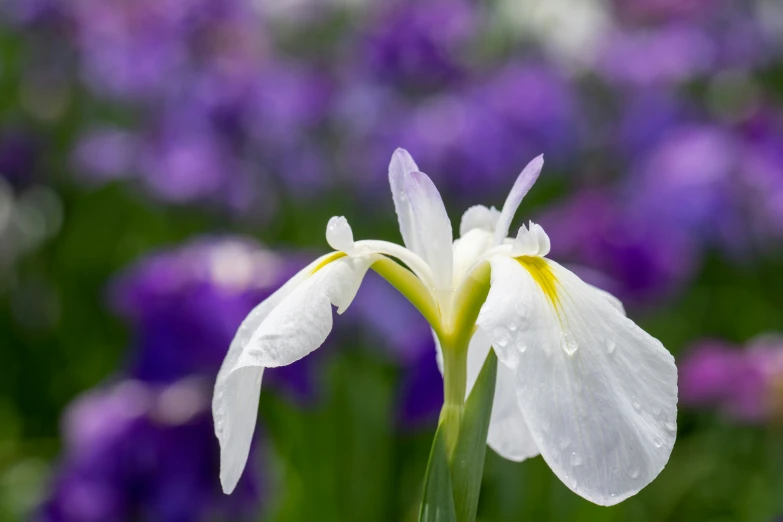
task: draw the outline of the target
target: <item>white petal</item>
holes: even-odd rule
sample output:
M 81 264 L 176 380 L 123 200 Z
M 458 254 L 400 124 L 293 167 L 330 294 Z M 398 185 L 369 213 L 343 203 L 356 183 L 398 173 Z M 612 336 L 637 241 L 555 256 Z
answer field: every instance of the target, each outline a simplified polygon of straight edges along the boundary
M 539 175 L 544 163 L 543 154 L 532 160 L 522 171 L 515 182 L 505 202 L 495 230 L 495 245 L 501 245 L 508 234 L 510 225 L 518 207 L 524 197 L 532 187 Z
M 334 250 L 343 252 L 349 255 L 353 254 L 354 246 L 354 240 L 352 230 L 346 218 L 342 216 L 334 216 L 329 221 L 327 225 L 326 236 L 327 242 Z
M 395 208 L 398 218 L 400 230 L 405 246 L 419 256 L 424 257 L 423 247 L 419 242 L 414 221 L 415 217 L 405 191 L 405 180 L 410 172 L 416 172 L 420 170 L 413 159 L 405 149 L 397 149 L 393 154 L 389 167 L 389 179 Z
M 221 446 L 221 481 L 224 492 L 229 493 L 235 488 L 245 466 L 255 427 L 262 374 L 265 367 L 288 364 L 302 357 L 322 344 L 331 328 L 332 318 L 331 305 L 335 304 L 343 309 L 350 304 L 367 269 L 374 258 L 341 258 L 324 266 L 312 274 L 313 270 L 327 260 L 328 256 L 323 256 L 301 271 L 277 291 L 251 311 L 238 330 L 218 374 L 212 404 L 216 435 Z
M 460 237 L 464 236 L 470 231 L 474 229 L 480 229 L 489 232 L 494 233 L 501 213 L 494 207 L 488 208 L 482 205 L 476 205 L 466 210 L 461 219 L 460 226 Z
M 492 247 L 493 233 L 479 228 L 474 228 L 455 241 L 453 245 L 453 262 L 454 266 L 453 273 L 453 286 L 458 287 L 463 281 L 467 274 L 475 265 L 486 251 Z
M 243 321 L 234 337 L 217 376 L 212 405 L 216 436 L 219 440 L 221 448 L 221 467 L 220 476 L 223 489 L 226 493 L 232 492 L 243 471 L 248 454 L 256 421 L 259 394 L 263 368 L 248 368 L 239 373 L 233 374 L 230 383 L 228 377 L 236 365 L 238 359 L 253 334 L 269 313 L 303 281 L 307 278 L 312 270 L 328 256 L 322 256 L 294 276 L 275 292 L 252 310 Z
M 338 313 L 342 313 L 352 301 L 365 274 L 375 257 L 350 258 L 343 257 L 326 265 L 304 281 L 285 298 L 268 316 L 261 324 L 251 338 L 237 362 L 237 367 L 250 366 L 276 367 L 290 364 L 302 358 L 320 346 L 326 338 L 332 327 L 332 305 L 338 306 Z
M 409 154 L 399 148 L 393 155 L 389 170 L 391 188 L 403 238 L 407 247 L 426 261 L 430 266 L 435 284 L 439 288 L 450 288 L 452 281 L 452 233 L 451 224 L 439 193 L 430 178 L 417 170 L 413 170 L 416 166 Z
M 537 256 L 539 252 L 538 237 L 523 224 L 518 231 L 517 236 L 512 245 L 512 255 L 516 257 L 521 256 Z
M 636 493 L 658 475 L 668 460 L 676 435 L 677 373 L 673 358 L 660 343 L 621 314 L 603 295 L 584 283 L 572 273 L 553 262 L 539 258 L 541 269 L 525 269 L 516 259 L 495 257 L 492 261 L 492 287 L 478 319 L 479 326 L 490 335 L 499 358 L 510 367 L 517 367 L 515 386 L 518 402 L 531 433 L 542 455 L 553 470 L 570 489 L 597 504 L 613 505 Z M 542 289 L 542 285 L 555 290 L 553 300 Z
M 614 308 L 618 310 L 621 314 L 626 315 L 626 312 L 623 304 L 620 299 L 619 299 L 610 293 L 604 290 L 589 284 L 584 283 L 595 291 L 602 297 L 608 301 Z
M 538 250 L 537 255 L 543 257 L 549 254 L 551 247 L 550 239 L 546 233 L 540 225 L 536 224 L 531 221 L 530 224 L 530 233 L 536 237 L 536 241 L 538 245 Z
M 514 389 L 515 371 L 499 361 L 495 393 L 490 421 L 488 437 L 488 445 L 497 453 L 507 459 L 519 462 L 539 454 L 538 449 L 528 429 L 521 411 L 517 403 Z M 490 342 L 488 336 L 479 329 L 471 340 L 468 353 L 467 380 L 467 390 L 469 394 L 489 352 Z

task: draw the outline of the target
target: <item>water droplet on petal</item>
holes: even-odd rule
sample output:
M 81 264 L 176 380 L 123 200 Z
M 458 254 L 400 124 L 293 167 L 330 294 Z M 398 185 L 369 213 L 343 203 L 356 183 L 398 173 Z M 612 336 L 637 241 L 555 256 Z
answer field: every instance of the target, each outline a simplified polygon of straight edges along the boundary
M 637 478 L 638 478 L 640 472 L 638 468 L 632 468 L 630 471 L 630 477 L 634 479 Z
M 567 437 L 563 437 L 559 440 L 559 444 L 560 448 L 564 449 L 568 447 L 571 444 L 570 439 L 566 438 Z
M 677 427 L 675 423 L 671 422 L 665 422 L 664 425 L 667 430 L 672 431 L 676 431 Z
M 520 353 L 524 353 L 527 349 L 527 345 L 526 344 L 522 338 L 518 338 L 516 342 L 516 345 L 517 349 Z
M 494 343 L 501 348 L 505 348 L 508 344 L 510 340 L 510 334 L 504 327 L 499 327 L 494 330 L 493 335 L 494 339 Z
M 512 321 L 508 326 L 509 330 L 513 332 L 517 330 L 518 328 L 518 326 L 516 322 Z
M 654 416 L 659 416 L 662 412 L 661 408 L 656 406 L 657 407 L 654 407 L 652 411 Z
M 562 332 L 562 348 L 569 356 L 574 354 L 578 349 L 578 345 L 574 339 L 566 332 Z
M 633 397 L 632 404 L 633 407 L 637 412 L 641 410 L 641 405 L 637 399 Z
M 581 465 L 583 461 L 581 457 L 576 452 L 572 452 L 571 455 L 570 460 L 570 464 L 573 466 L 577 466 Z
M 614 353 L 614 352 L 616 348 L 616 343 L 615 341 L 610 339 L 611 340 L 608 340 L 605 347 L 606 351 L 610 354 Z
M 653 443 L 656 448 L 660 448 L 662 445 L 662 441 L 659 437 L 655 436 L 652 439 Z

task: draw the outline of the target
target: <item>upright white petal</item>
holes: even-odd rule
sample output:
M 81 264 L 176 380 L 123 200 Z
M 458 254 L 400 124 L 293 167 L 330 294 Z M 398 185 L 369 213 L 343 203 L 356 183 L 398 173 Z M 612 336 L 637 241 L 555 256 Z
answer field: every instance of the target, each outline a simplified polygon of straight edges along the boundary
M 540 174 L 544 162 L 543 155 L 539 155 L 530 162 L 522 171 L 515 182 L 503 206 L 495 231 L 495 245 L 501 245 L 507 236 L 514 216 L 522 200 L 532 187 Z
M 537 446 L 552 469 L 570 489 L 597 504 L 613 505 L 636 493 L 658 475 L 668 460 L 676 434 L 677 373 L 673 358 L 660 343 L 629 320 L 602 294 L 556 263 L 539 258 L 525 266 L 511 257 L 492 259 L 492 287 L 477 322 L 490 336 L 501 361 L 516 369 L 515 389 L 518 403 Z
M 538 449 L 527 427 L 525 420 L 517 403 L 514 390 L 515 376 L 515 370 L 498 361 L 497 377 L 487 443 L 497 453 L 507 459 L 519 462 L 539 454 Z M 489 352 L 491 344 L 488 336 L 483 331 L 478 330 L 471 340 L 468 353 L 467 368 L 467 393 L 469 394 L 475 382 Z
M 467 209 L 461 218 L 460 227 L 460 237 L 464 236 L 473 229 L 480 229 L 492 233 L 494 233 L 501 213 L 494 207 L 488 208 L 482 205 L 476 205 Z
M 452 281 L 452 231 L 451 224 L 439 193 L 430 178 L 417 170 L 413 170 L 416 166 L 406 151 L 399 149 L 394 153 L 389 169 L 390 183 L 402 234 L 406 246 L 425 260 L 431 268 L 435 284 L 439 288 L 450 288 Z
M 389 167 L 389 179 L 396 212 L 403 241 L 406 247 L 421 257 L 424 257 L 424 251 L 416 232 L 415 217 L 405 190 L 405 181 L 410 172 L 416 172 L 420 170 L 411 156 L 406 150 L 398 148 L 393 154 Z
M 322 344 L 332 327 L 332 305 L 338 306 L 340 313 L 350 304 L 366 271 L 375 257 L 355 258 L 344 257 L 330 262 L 313 273 L 316 268 L 328 261 L 328 256 L 323 256 L 296 275 L 275 293 L 255 308 L 242 323 L 230 347 L 217 378 L 212 405 L 216 433 L 221 449 L 221 481 L 224 492 L 229 493 L 234 489 L 244 468 L 255 428 L 261 380 L 264 368 L 289 364 L 308 354 Z
M 344 216 L 333 216 L 329 221 L 327 225 L 326 236 L 327 242 L 334 250 L 343 252 L 352 256 L 354 249 L 354 239 L 352 230 L 347 220 Z

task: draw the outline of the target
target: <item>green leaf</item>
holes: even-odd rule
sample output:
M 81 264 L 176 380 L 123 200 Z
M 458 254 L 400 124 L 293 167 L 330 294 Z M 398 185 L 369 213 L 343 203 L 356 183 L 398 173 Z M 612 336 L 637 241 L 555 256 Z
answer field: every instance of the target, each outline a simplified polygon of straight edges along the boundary
M 419 517 L 419 522 L 457 522 L 452 491 L 452 485 L 444 434 L 444 430 L 441 425 L 436 433 L 429 459 L 425 476 L 424 492 Z
M 475 520 L 482 479 L 487 443 L 488 430 L 494 396 L 497 371 L 497 357 L 491 349 L 476 382 L 466 402 L 463 414 L 457 443 L 452 456 L 451 473 L 455 509 L 458 522 L 471 522 Z

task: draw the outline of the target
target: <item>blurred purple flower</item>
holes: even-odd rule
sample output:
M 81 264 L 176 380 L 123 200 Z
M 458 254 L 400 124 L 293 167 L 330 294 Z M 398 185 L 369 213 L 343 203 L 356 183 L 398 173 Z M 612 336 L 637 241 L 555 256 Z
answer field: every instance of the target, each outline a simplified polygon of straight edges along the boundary
M 461 0 L 438 0 L 426 3 L 406 2 L 394 4 L 389 8 L 380 9 L 372 18 L 363 40 L 358 44 L 367 67 L 379 81 L 393 83 L 404 88 L 431 88 L 445 85 L 462 77 L 467 72 L 463 48 L 476 33 L 481 20 L 480 12 L 475 6 Z
M 768 335 L 753 340 L 743 349 L 720 341 L 710 340 L 702 341 L 693 346 L 679 364 L 680 396 L 682 403 L 696 407 L 717 406 L 728 415 L 740 421 L 753 423 L 767 421 L 774 415 L 782 413 L 783 397 L 779 396 L 783 379 L 783 337 Z
M 616 13 L 620 19 L 626 22 L 643 24 L 647 23 L 669 21 L 687 18 L 692 19 L 710 14 L 719 8 L 713 0 L 613 0 L 612 3 Z
M 597 68 L 604 76 L 612 81 L 637 85 L 666 84 L 684 82 L 707 72 L 716 61 L 716 50 L 713 43 L 702 27 L 690 24 L 674 24 L 654 29 L 616 30 L 608 35 Z
M 111 287 L 111 300 L 116 311 L 133 325 L 135 340 L 129 364 L 130 376 L 148 382 L 171 382 L 193 374 L 214 378 L 238 326 L 251 309 L 267 297 L 304 265 L 296 256 L 280 254 L 264 249 L 250 239 L 230 237 L 199 239 L 176 249 L 162 252 L 146 258 L 120 276 Z M 309 365 L 294 364 L 284 372 L 270 370 L 267 376 L 285 391 L 305 399 L 310 393 L 310 384 L 308 379 Z
M 414 101 L 396 101 L 379 88 L 369 88 L 359 93 L 369 96 L 363 100 L 390 108 L 387 115 L 371 108 L 371 114 L 378 114 L 377 122 L 364 124 L 356 130 L 364 133 L 356 139 L 356 149 L 369 157 L 365 163 L 370 172 L 385 173 L 375 179 L 376 187 L 384 186 L 388 152 L 398 146 L 404 147 L 417 157 L 425 171 L 442 174 L 434 181 L 446 187 L 447 192 L 458 199 L 478 193 L 489 195 L 505 190 L 508 182 L 516 173 L 516 166 L 542 151 L 557 165 L 571 161 L 575 152 L 580 124 L 575 95 L 566 78 L 553 68 L 539 63 L 519 63 L 513 62 L 485 78 L 458 89 L 449 90 Z
M 775 112 L 763 110 L 736 125 L 721 125 L 713 123 L 682 123 L 669 129 L 647 152 L 636 158 L 636 167 L 625 183 L 626 205 L 635 220 L 657 220 L 658 226 L 689 235 L 702 246 L 720 246 L 736 254 L 748 253 L 752 244 L 778 243 L 783 235 L 783 212 L 779 211 L 783 197 L 783 127 Z
M 147 520 L 174 522 L 218 520 L 249 520 L 257 516 L 261 494 L 259 471 L 254 465 L 247 470 L 233 496 L 223 495 L 218 479 L 219 455 L 214 438 L 210 408 L 212 383 L 189 378 L 166 386 L 153 386 L 136 381 L 123 381 L 105 388 L 91 391 L 77 399 L 65 413 L 63 428 L 65 451 L 49 493 L 36 516 L 39 521 L 108 522 Z
M 116 128 L 101 128 L 91 131 L 82 137 L 72 155 L 72 161 L 78 175 L 89 180 L 101 181 L 120 179 L 127 177 L 137 168 L 136 164 L 139 146 L 134 133 Z
M 34 179 L 35 170 L 39 155 L 39 147 L 35 140 L 32 136 L 25 133 L 13 131 L 0 132 L 0 177 L 4 178 L 17 188 L 27 185 Z
M 697 252 L 689 237 L 681 234 L 679 230 L 659 226 L 653 215 L 635 218 L 622 203 L 622 199 L 606 191 L 593 190 L 581 192 L 543 214 L 539 221 L 556 240 L 552 245 L 553 255 L 603 274 L 598 280 L 585 274 L 591 282 L 617 295 L 622 299 L 641 304 L 669 295 L 679 289 L 693 273 Z

